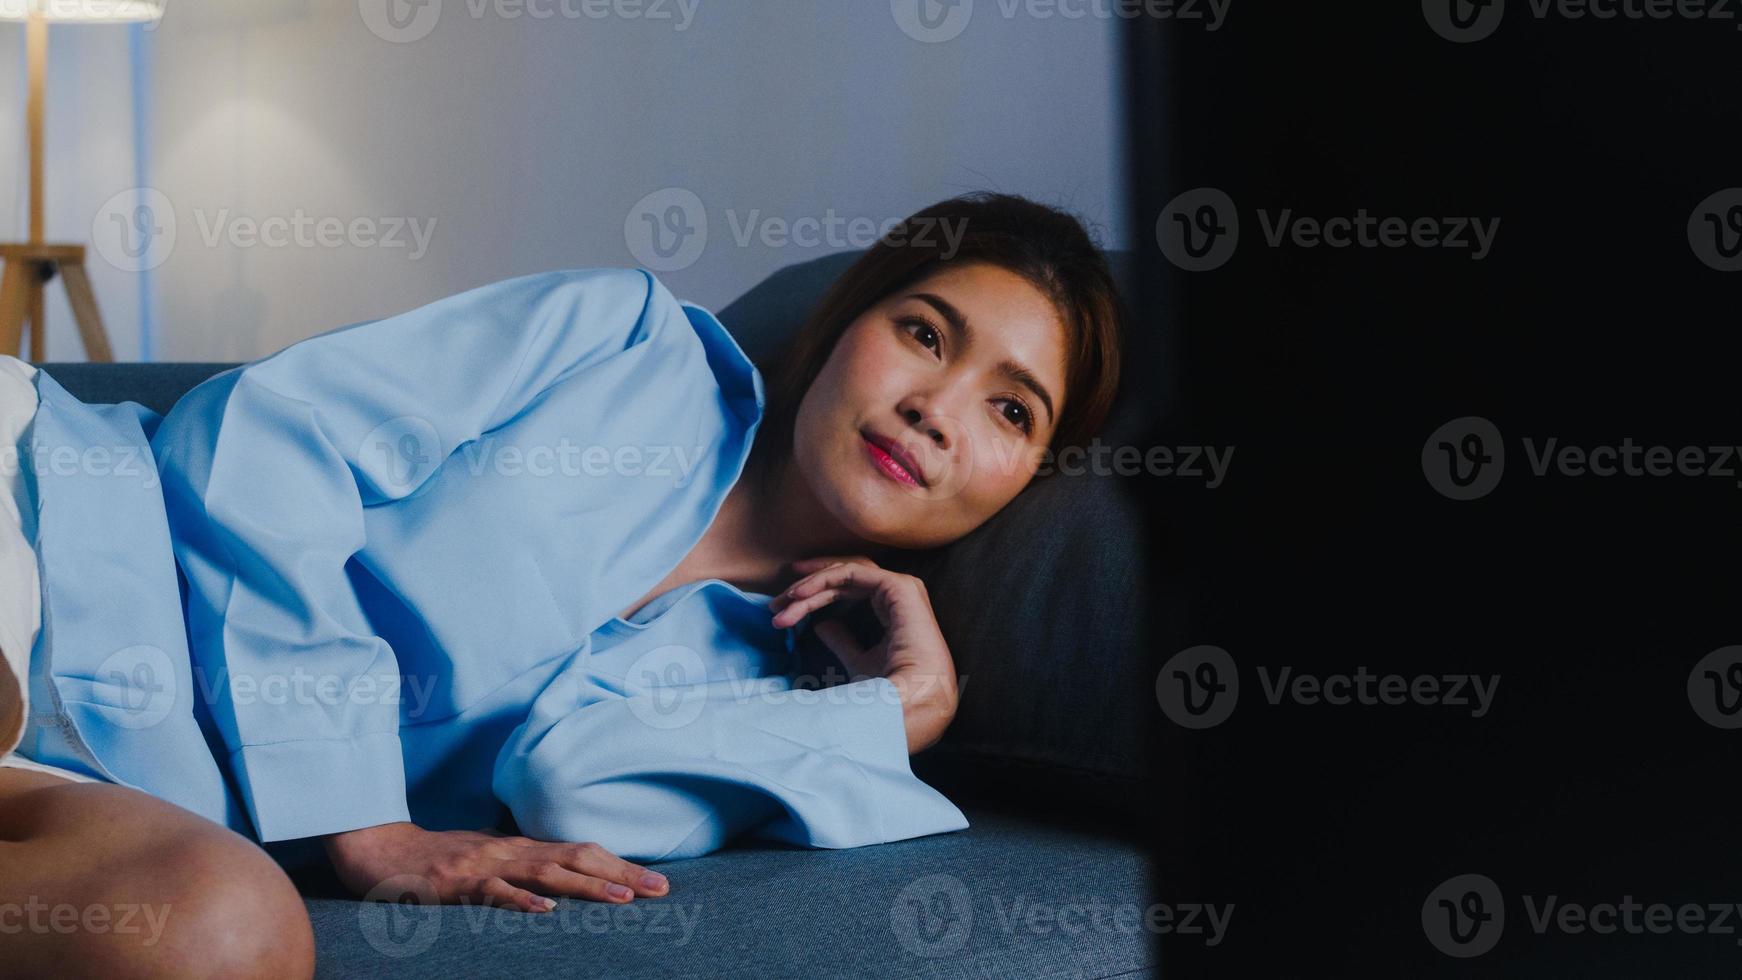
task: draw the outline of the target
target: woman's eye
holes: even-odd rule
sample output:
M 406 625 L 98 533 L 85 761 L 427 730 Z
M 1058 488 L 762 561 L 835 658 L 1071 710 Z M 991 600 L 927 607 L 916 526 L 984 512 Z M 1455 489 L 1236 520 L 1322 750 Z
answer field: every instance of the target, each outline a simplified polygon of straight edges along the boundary
M 1025 433 L 1032 433 L 1033 427 L 1033 421 L 1032 416 L 1026 406 L 1016 399 L 1004 399 L 1006 405 L 1003 410 L 1004 418 L 1019 428 Z
M 936 329 L 929 323 L 920 319 L 910 319 L 903 322 L 905 326 L 909 327 L 913 336 L 929 349 L 938 349 L 941 345 L 941 337 Z

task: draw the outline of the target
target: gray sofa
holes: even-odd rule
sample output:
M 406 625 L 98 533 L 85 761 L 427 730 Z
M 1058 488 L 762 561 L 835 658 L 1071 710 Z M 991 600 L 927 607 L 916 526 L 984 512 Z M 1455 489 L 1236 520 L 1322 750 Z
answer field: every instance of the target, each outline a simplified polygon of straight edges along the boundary
M 467 907 L 430 908 L 357 902 L 342 892 L 314 848 L 274 848 L 304 892 L 316 934 L 319 976 L 786 976 L 1115 977 L 1156 973 L 1158 935 L 1144 923 L 1151 902 L 1145 847 L 1150 738 L 1155 726 L 1154 673 L 1140 636 L 1156 610 L 1145 607 L 1137 511 L 1116 479 L 1088 477 L 1039 481 L 985 527 L 945 551 L 911 556 L 910 569 L 925 576 L 964 680 L 961 715 L 941 744 L 913 759 L 914 770 L 961 805 L 972 826 L 961 832 L 845 851 L 809 850 L 748 842 L 702 858 L 659 865 L 673 883 L 669 897 L 618 907 L 565 900 L 547 917 Z M 719 313 L 757 363 L 765 365 L 852 253 L 789 266 Z M 73 394 L 89 402 L 135 401 L 163 413 L 191 386 L 232 364 L 50 364 L 41 365 Z M 1129 432 L 1141 421 L 1127 398 L 1108 429 Z M 1113 254 L 1117 271 L 1128 280 L 1130 257 Z M 854 628 L 876 629 L 864 614 Z

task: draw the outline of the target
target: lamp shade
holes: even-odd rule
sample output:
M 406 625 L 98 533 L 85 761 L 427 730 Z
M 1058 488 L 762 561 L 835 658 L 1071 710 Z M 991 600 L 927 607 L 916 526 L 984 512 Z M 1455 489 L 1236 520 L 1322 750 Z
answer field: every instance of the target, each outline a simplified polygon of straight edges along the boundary
M 164 11 L 164 0 L 0 0 L 0 21 L 24 21 L 35 15 L 48 22 L 55 23 L 83 22 L 88 23 L 118 23 L 154 21 L 160 18 Z

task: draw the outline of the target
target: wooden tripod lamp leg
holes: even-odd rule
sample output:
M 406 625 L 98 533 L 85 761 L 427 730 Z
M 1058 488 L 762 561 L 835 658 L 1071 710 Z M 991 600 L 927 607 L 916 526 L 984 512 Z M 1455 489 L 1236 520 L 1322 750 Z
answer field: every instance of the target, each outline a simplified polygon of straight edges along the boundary
M 116 359 L 108 344 L 108 334 L 103 333 L 103 316 L 98 311 L 98 296 L 91 289 L 91 277 L 85 274 L 85 263 L 62 263 L 61 268 L 61 280 L 66 283 L 66 300 L 73 308 L 73 319 L 78 325 L 78 338 L 85 342 L 85 357 L 103 362 Z
M 46 334 L 42 288 L 53 272 L 58 270 L 65 284 L 72 312 L 89 360 L 100 362 L 114 361 L 85 265 L 83 245 L 52 244 L 44 242 L 43 176 L 43 106 L 46 83 L 47 19 L 38 12 L 32 12 L 27 20 L 27 85 L 26 122 L 29 158 L 29 242 L 0 244 L 0 263 L 5 267 L 0 282 L 0 353 L 19 355 L 25 321 L 31 324 L 30 360 L 39 362 L 45 358 Z
M 27 289 L 25 280 L 31 269 L 28 263 L 9 257 L 4 263 L 4 272 L 0 279 L 0 352 L 17 357 L 20 353 L 23 325 L 27 302 Z
M 113 362 L 113 356 L 102 323 L 94 293 L 83 262 L 60 264 L 60 273 L 67 290 L 70 306 L 89 360 L 95 362 Z
M 40 363 L 45 359 L 46 324 L 44 310 L 44 281 L 37 268 L 33 268 L 26 278 L 27 297 L 26 304 L 26 313 L 29 325 L 30 351 L 29 362 Z

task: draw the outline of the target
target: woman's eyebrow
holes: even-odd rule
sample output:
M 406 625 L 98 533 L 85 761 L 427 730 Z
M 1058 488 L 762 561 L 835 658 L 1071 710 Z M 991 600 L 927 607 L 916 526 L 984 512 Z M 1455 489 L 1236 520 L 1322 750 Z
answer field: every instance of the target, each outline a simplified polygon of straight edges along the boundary
M 1045 387 L 1028 367 L 1012 359 L 1004 359 L 998 363 L 997 368 L 999 372 L 1013 381 L 1030 389 L 1047 409 L 1049 422 L 1053 421 L 1055 414 L 1053 401 Z M 921 300 L 934 307 L 941 316 L 964 337 L 964 345 L 972 343 L 973 331 L 966 317 L 955 307 L 943 298 L 932 293 L 914 293 L 909 298 Z

